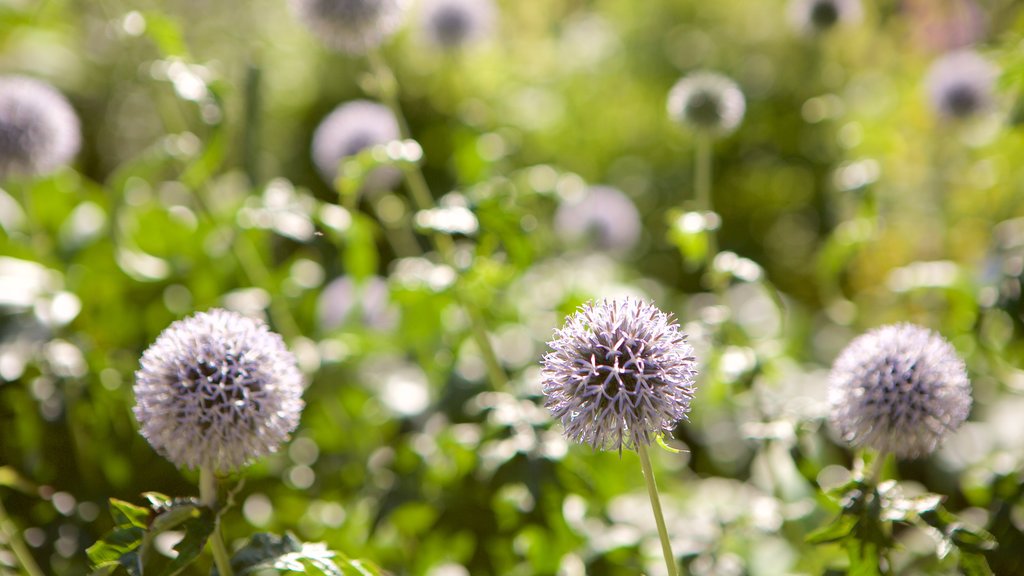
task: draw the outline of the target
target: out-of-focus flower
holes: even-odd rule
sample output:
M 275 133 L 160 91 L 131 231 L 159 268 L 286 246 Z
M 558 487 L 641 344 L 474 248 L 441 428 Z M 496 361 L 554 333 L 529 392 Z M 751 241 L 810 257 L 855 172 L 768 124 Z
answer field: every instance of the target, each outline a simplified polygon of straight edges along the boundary
M 555 215 L 556 232 L 569 244 L 586 243 L 597 249 L 620 253 L 628 252 L 638 241 L 642 227 L 639 213 L 632 200 L 619 190 L 608 186 L 591 186 L 579 197 L 563 202 L 558 208 Z
M 351 54 L 361 54 L 378 45 L 397 30 L 402 21 L 405 10 L 405 0 L 289 0 L 289 4 L 297 18 L 330 48 Z
M 901 10 L 906 15 L 903 19 L 909 29 L 910 36 L 915 44 L 935 53 L 940 53 L 971 46 L 984 38 L 988 28 L 987 14 L 975 0 L 949 0 L 942 2 L 931 0 L 903 0 Z
M 974 51 L 956 51 L 945 55 L 936 60 L 929 69 L 926 82 L 931 105 L 940 116 L 951 118 L 966 118 L 983 112 L 993 104 L 994 99 L 995 83 L 999 73 L 998 67 Z
M 791 0 L 788 6 L 788 15 L 794 27 L 801 32 L 807 34 L 821 34 L 839 25 L 859 21 L 862 15 L 862 9 L 860 0 Z
M 696 366 L 692 348 L 672 317 L 650 304 L 628 298 L 584 304 L 571 316 L 548 344 L 551 350 L 542 360 L 543 393 L 547 396 L 545 406 L 562 422 L 567 438 L 600 449 L 635 448 L 638 444 L 649 445 L 656 434 L 672 429 L 678 421 L 686 419 L 694 393 Z
M 80 122 L 73 108 L 63 95 L 47 83 L 23 76 L 2 76 L 0 80 L 0 178 L 14 174 L 29 175 L 43 175 L 71 162 L 81 146 Z
M 318 316 L 322 330 L 330 331 L 342 326 L 353 315 L 357 315 L 359 322 L 368 328 L 378 330 L 386 330 L 394 326 L 396 321 L 396 310 L 389 305 L 389 290 L 387 281 L 380 277 L 371 277 L 358 284 L 349 276 L 343 276 L 334 280 L 324 288 L 318 300 Z
M 421 26 L 424 36 L 431 44 L 446 49 L 454 49 L 485 38 L 493 31 L 496 15 L 496 8 L 491 0 L 425 0 L 421 9 Z
M 220 309 L 213 309 L 172 323 L 143 354 L 134 389 L 137 402 L 134 411 L 143 435 L 156 451 L 180 468 L 209 467 L 221 472 L 235 471 L 253 460 L 276 450 L 297 426 L 304 404 L 302 400 L 303 380 L 294 356 L 287 350 L 281 337 L 258 320 Z
M 916 458 L 933 452 L 945 436 L 955 431 L 967 417 L 971 406 L 971 387 L 964 364 L 951 344 L 936 333 L 915 325 L 906 323 L 880 327 L 856 338 L 842 351 L 834 363 L 829 379 L 829 399 L 832 425 L 844 440 L 855 446 L 869 446 L 881 452 L 891 452 L 902 458 Z
M 746 105 L 744 95 L 736 83 L 723 75 L 711 72 L 695 72 L 680 79 L 669 92 L 667 107 L 670 117 L 678 123 L 690 127 L 696 131 L 722 136 L 733 132 L 739 125 L 743 118 Z
M 386 106 L 366 100 L 355 100 L 340 105 L 324 118 L 314 132 L 312 144 L 312 154 L 314 162 L 325 181 L 331 185 L 337 177 L 339 165 L 342 159 L 352 156 L 369 147 L 384 144 L 400 138 L 399 124 L 393 112 Z M 401 171 L 392 167 L 381 167 L 367 175 L 363 185 L 363 190 L 380 190 L 392 188 L 401 180 Z

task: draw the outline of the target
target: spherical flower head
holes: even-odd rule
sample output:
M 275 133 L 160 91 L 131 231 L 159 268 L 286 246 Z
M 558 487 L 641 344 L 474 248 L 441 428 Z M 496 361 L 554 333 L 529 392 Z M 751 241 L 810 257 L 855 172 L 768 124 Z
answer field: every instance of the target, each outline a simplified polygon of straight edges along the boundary
M 355 100 L 340 105 L 321 121 L 314 133 L 312 144 L 312 154 L 314 162 L 325 181 L 332 185 L 338 174 L 339 163 L 342 159 L 352 156 L 367 148 L 400 139 L 400 129 L 396 117 L 389 108 L 381 104 L 364 100 Z M 365 177 L 364 190 L 380 190 L 392 188 L 401 180 L 401 173 L 397 168 L 377 168 Z
M 322 329 L 326 331 L 337 329 L 346 323 L 353 315 L 358 314 L 358 321 L 365 327 L 376 330 L 386 330 L 394 326 L 397 320 L 396 310 L 390 305 L 390 293 L 387 280 L 376 276 L 370 277 L 360 282 L 355 282 L 351 276 L 342 276 L 332 281 L 323 289 L 318 300 L 318 318 Z
M 557 331 L 542 362 L 542 388 L 546 398 L 545 406 L 562 422 L 567 438 L 599 449 L 635 448 L 640 444 L 649 445 L 657 433 L 670 430 L 680 421 L 686 419 L 694 393 L 694 380 L 697 374 L 693 351 L 674 319 L 651 304 L 629 298 L 621 300 L 604 300 L 585 304 L 566 320 L 564 327 Z
M 275 451 L 297 426 L 304 404 L 302 400 L 303 380 L 294 356 L 287 350 L 281 337 L 258 320 L 220 309 L 213 309 L 172 323 L 143 354 L 134 389 L 137 402 L 134 411 L 143 435 L 156 451 L 180 468 L 210 467 L 219 472 L 231 472 L 262 456 Z
M 854 446 L 869 446 L 881 452 L 891 452 L 902 458 L 916 458 L 932 453 L 946 435 L 956 430 L 967 417 L 971 406 L 971 388 L 964 363 L 951 344 L 934 332 L 916 325 L 903 323 L 881 327 L 856 338 L 840 353 L 833 366 L 829 379 L 828 397 L 831 408 L 831 423 L 843 439 Z
M 995 65 L 980 55 L 972 51 L 956 51 L 942 56 L 933 63 L 928 73 L 926 83 L 931 103 L 936 112 L 942 117 L 962 119 L 978 114 L 990 107 L 994 100 L 995 85 L 999 72 Z
M 635 246 L 639 238 L 642 227 L 638 210 L 630 198 L 616 188 L 605 186 L 591 186 L 578 198 L 563 202 L 558 208 L 555 214 L 555 222 L 556 232 L 567 242 L 571 244 L 586 242 L 598 249 L 621 254 L 627 252 Z
M 288 0 L 293 12 L 300 21 L 327 46 L 333 49 L 350 54 L 362 54 L 377 46 L 398 29 L 404 15 L 406 2 L 402 0 Z
M 745 113 L 745 99 L 742 92 L 734 81 L 720 74 L 709 72 L 696 72 L 683 77 L 670 90 L 667 106 L 670 117 L 678 123 L 688 126 L 697 131 L 719 136 L 730 134 L 738 127 Z
M 80 123 L 75 111 L 65 97 L 49 84 L 31 78 L 19 76 L 0 77 L 0 179 L 13 174 L 26 175 L 44 175 L 71 162 L 79 150 L 81 143 Z
M 788 7 L 789 17 L 794 27 L 805 34 L 821 34 L 839 25 L 859 21 L 862 14 L 861 0 L 791 0 Z
M 421 28 L 428 42 L 443 49 L 454 49 L 486 38 L 493 29 L 496 17 L 496 8 L 491 0 L 426 0 L 422 6 L 421 19 Z

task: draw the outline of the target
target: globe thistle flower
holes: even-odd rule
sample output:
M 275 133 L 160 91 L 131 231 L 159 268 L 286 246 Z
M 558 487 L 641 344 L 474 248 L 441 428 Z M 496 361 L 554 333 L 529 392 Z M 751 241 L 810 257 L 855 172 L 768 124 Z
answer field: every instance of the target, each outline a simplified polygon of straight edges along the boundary
M 361 324 L 374 330 L 385 330 L 391 328 L 396 322 L 396 310 L 389 305 L 389 290 L 387 280 L 377 276 L 366 278 L 359 286 L 350 276 L 342 276 L 334 280 L 323 289 L 318 300 L 318 316 L 321 328 L 326 331 L 331 331 L 343 325 L 353 314 L 358 313 Z
M 790 0 L 788 7 L 789 18 L 796 29 L 806 34 L 821 34 L 839 25 L 859 21 L 862 14 L 861 0 Z
M 392 111 L 384 105 L 366 100 L 355 100 L 340 105 L 323 119 L 315 131 L 312 142 L 312 154 L 314 162 L 325 181 L 332 185 L 338 174 L 339 163 L 342 159 L 352 156 L 367 148 L 396 140 L 401 137 L 398 121 Z M 392 188 L 401 180 L 401 172 L 395 168 L 384 167 L 376 169 L 366 176 L 363 190 L 380 190 Z
M 426 0 L 422 6 L 421 17 L 421 28 L 428 42 L 443 49 L 454 49 L 485 38 L 493 29 L 497 10 L 491 0 Z
M 932 106 L 939 115 L 948 118 L 965 118 L 978 114 L 991 106 L 994 99 L 995 83 L 999 72 L 997 67 L 986 59 L 973 51 L 956 51 L 945 55 L 936 60 L 930 68 L 926 81 L 929 96 Z
M 0 178 L 14 174 L 31 175 L 44 175 L 71 162 L 81 146 L 80 123 L 75 111 L 63 95 L 47 83 L 31 78 L 19 76 L 0 76 Z
M 971 388 L 964 364 L 951 344 L 934 332 L 916 325 L 905 323 L 880 327 L 855 339 L 838 355 L 830 374 L 828 396 L 831 409 L 831 422 L 842 438 L 854 446 L 869 446 L 881 452 L 891 452 L 902 458 L 916 458 L 933 452 L 947 434 L 956 430 L 967 417 L 971 406 Z
M 567 438 L 600 449 L 636 448 L 639 444 L 650 445 L 654 434 L 672 429 L 676 423 L 687 418 L 694 392 L 694 379 L 697 373 L 692 349 L 674 319 L 651 304 L 629 298 L 585 304 L 566 320 L 564 327 L 557 331 L 542 362 L 542 388 L 546 398 L 545 406 L 562 422 Z
M 220 309 L 213 309 L 172 323 L 142 355 L 134 389 L 137 402 L 134 411 L 143 435 L 156 451 L 180 468 L 209 468 L 221 472 L 233 471 L 253 460 L 276 450 L 297 426 L 304 403 L 301 398 L 303 381 L 294 356 L 287 350 L 281 337 L 258 320 Z
M 720 136 L 726 135 L 734 131 L 742 121 L 745 111 L 745 99 L 742 92 L 734 81 L 722 75 L 711 72 L 695 72 L 680 79 L 669 92 L 667 107 L 670 117 L 680 124 L 689 126 L 697 131 Z
M 376 47 L 397 30 L 402 21 L 405 10 L 405 0 L 288 0 L 293 12 L 304 25 L 327 46 L 333 49 L 353 55 L 366 53 L 370 49 Z
M 556 211 L 554 220 L 557 233 L 568 243 L 578 243 L 584 240 L 599 249 L 620 253 L 629 251 L 638 241 L 642 226 L 639 213 L 632 200 L 619 190 L 608 186 L 590 186 L 580 198 L 563 202 Z

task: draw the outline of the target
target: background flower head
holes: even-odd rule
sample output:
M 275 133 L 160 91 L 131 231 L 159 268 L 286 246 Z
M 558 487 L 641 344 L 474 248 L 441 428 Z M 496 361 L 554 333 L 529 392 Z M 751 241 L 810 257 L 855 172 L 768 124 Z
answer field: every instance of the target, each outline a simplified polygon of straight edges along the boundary
M 650 444 L 655 434 L 672 429 L 678 421 L 686 419 L 694 392 L 696 365 L 691 347 L 673 318 L 651 304 L 628 298 L 621 300 L 604 300 L 585 304 L 570 316 L 548 344 L 551 351 L 544 356 L 542 364 L 543 393 L 546 397 L 545 405 L 563 424 L 566 436 L 574 441 L 602 449 L 634 448 L 639 443 Z
M 386 279 L 378 276 L 369 277 L 358 283 L 350 276 L 342 276 L 332 281 L 323 289 L 318 300 L 318 318 L 322 330 L 329 331 L 339 328 L 349 321 L 351 315 L 358 314 L 357 323 L 374 330 L 386 330 L 394 327 L 397 322 L 397 309 L 391 306 L 389 286 Z
M 378 45 L 397 30 L 403 20 L 405 0 L 288 0 L 293 12 L 304 25 L 327 46 L 333 49 L 352 54 L 361 54 Z
M 420 23 L 423 34 L 430 43 L 441 48 L 452 49 L 483 39 L 493 31 L 497 12 L 496 8 L 491 0 L 425 0 L 421 8 Z
M 302 400 L 303 380 L 294 356 L 287 350 L 281 337 L 258 320 L 220 309 L 213 309 L 172 323 L 143 354 L 134 389 L 137 402 L 134 411 L 143 435 L 158 452 L 180 468 L 212 467 L 221 472 L 236 470 L 252 460 L 275 451 L 297 426 L 304 404 Z
M 946 54 L 935 61 L 929 69 L 926 81 L 930 101 L 933 108 L 940 116 L 951 118 L 965 118 L 978 114 L 992 106 L 994 99 L 995 85 L 999 72 L 998 68 L 985 58 L 973 51 L 965 50 Z
M 903 323 L 879 328 L 855 338 L 835 360 L 829 379 L 829 399 L 832 425 L 844 440 L 855 446 L 869 446 L 882 452 L 892 452 L 902 458 L 920 457 L 931 453 L 948 434 L 956 430 L 967 417 L 972 403 L 971 388 L 964 363 L 951 344 L 936 333 L 916 325 Z
M 394 113 L 386 106 L 366 100 L 355 100 L 340 105 L 324 118 L 314 132 L 312 144 L 312 154 L 314 162 L 325 181 L 330 184 L 337 178 L 340 161 L 370 147 L 386 143 L 400 138 L 400 128 Z M 385 167 L 376 169 L 366 176 L 364 188 L 368 190 L 380 190 L 394 187 L 401 180 L 401 173 L 398 169 Z
M 734 81 L 720 74 L 709 72 L 695 72 L 680 79 L 671 89 L 669 93 L 667 107 L 670 117 L 679 124 L 686 125 L 699 132 L 704 132 L 716 135 L 726 135 L 734 131 L 743 119 L 746 105 L 743 93 Z
M 859 21 L 862 15 L 862 9 L 860 0 L 791 0 L 788 7 L 788 15 L 794 27 L 805 34 L 820 34 L 840 25 Z
M 638 210 L 632 200 L 619 190 L 608 186 L 591 186 L 579 197 L 564 201 L 558 208 L 555 214 L 555 227 L 558 234 L 569 244 L 586 243 L 597 249 L 621 253 L 628 252 L 638 241 L 642 227 Z
M 0 177 L 16 174 L 29 175 L 43 175 L 71 162 L 81 146 L 80 122 L 73 108 L 63 95 L 47 83 L 23 76 L 2 76 L 0 80 Z

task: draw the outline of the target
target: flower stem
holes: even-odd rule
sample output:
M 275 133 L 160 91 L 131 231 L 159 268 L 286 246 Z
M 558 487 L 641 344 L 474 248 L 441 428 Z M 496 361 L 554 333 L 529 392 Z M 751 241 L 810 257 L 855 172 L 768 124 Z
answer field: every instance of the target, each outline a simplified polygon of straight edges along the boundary
M 714 212 L 712 196 L 712 180 L 713 158 L 712 152 L 713 144 L 712 136 L 707 134 L 697 134 L 696 139 L 695 158 L 696 164 L 694 174 L 695 199 L 698 210 L 702 212 Z M 708 241 L 708 253 L 709 259 L 713 259 L 718 250 L 717 245 L 717 231 L 708 229 L 707 233 Z
M 479 349 L 485 363 L 493 387 L 497 390 L 508 390 L 508 378 L 488 337 L 487 328 L 482 311 L 468 300 L 456 286 L 456 297 L 460 304 L 464 308 L 471 323 L 471 333 Z M 397 82 L 379 51 L 371 50 L 368 55 L 378 94 L 385 104 L 394 114 L 399 125 L 402 138 L 411 138 L 411 133 L 398 99 Z M 435 202 L 419 163 L 407 163 L 402 166 L 405 178 L 413 204 L 417 210 L 427 210 L 435 207 Z M 429 236 L 445 263 L 457 270 L 455 263 L 455 244 L 450 236 L 436 232 Z
M 641 461 L 641 465 L 658 530 L 664 557 L 669 576 L 678 576 L 678 572 L 675 558 L 672 549 L 664 519 L 655 478 L 646 446 L 641 442 L 637 442 L 637 450 Z
M 217 481 L 212 466 L 205 465 L 200 468 L 200 499 L 203 504 L 215 510 L 215 526 L 209 539 L 216 567 L 220 576 L 233 576 L 227 549 L 220 533 L 220 516 L 217 510 Z

